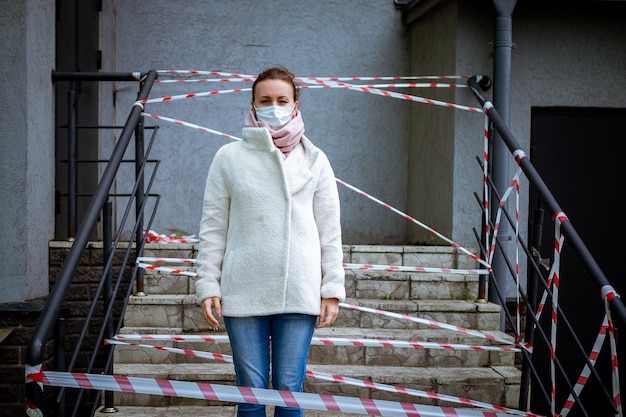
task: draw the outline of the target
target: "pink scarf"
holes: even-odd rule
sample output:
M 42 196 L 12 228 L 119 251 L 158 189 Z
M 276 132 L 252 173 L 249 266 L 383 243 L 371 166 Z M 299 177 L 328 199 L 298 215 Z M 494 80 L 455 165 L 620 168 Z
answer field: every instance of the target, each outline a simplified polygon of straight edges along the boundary
M 276 131 L 269 125 L 263 122 L 259 122 L 251 109 L 245 118 L 244 123 L 246 127 L 264 127 L 268 129 L 276 147 L 280 149 L 283 154 L 283 158 L 286 159 L 289 154 L 299 142 L 304 132 L 304 124 L 299 109 L 297 112 L 296 116 L 285 125 Z

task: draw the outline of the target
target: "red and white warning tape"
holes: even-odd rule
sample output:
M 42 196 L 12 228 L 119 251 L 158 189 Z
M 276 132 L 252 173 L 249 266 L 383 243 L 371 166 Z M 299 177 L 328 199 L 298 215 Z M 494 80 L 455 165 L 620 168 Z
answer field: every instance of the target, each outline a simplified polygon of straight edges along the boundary
M 456 269 L 444 268 L 409 266 L 381 265 L 344 263 L 343 266 L 345 270 L 366 270 L 389 271 L 420 272 L 458 274 L 469 275 L 488 274 L 488 270 L 478 270 Z M 155 265 L 144 262 L 164 262 L 163 259 L 139 257 L 137 260 L 137 266 L 142 269 L 157 271 L 167 274 L 178 275 L 183 275 L 197 278 L 197 273 L 192 271 L 187 271 L 175 268 L 170 268 L 160 265 Z M 177 262 L 175 259 L 171 262 Z
M 184 75 L 191 76 L 204 75 L 222 77 L 229 77 L 243 79 L 248 79 L 253 81 L 257 77 L 252 75 L 246 75 L 234 73 L 220 72 L 216 71 L 198 70 L 183 70 L 170 69 L 166 70 L 157 70 L 156 72 L 161 75 Z
M 145 239 L 147 243 L 176 243 L 180 244 L 189 243 L 195 243 L 200 240 L 192 236 L 178 236 L 173 234 L 168 236 L 163 234 L 159 234 L 152 230 L 146 231 L 144 228 L 143 231 L 146 237 Z
M 477 330 L 473 330 L 461 327 L 422 318 L 376 309 L 360 306 L 352 305 L 344 303 L 339 303 L 340 307 L 372 313 L 379 315 L 386 316 L 428 325 L 434 327 L 452 330 L 461 333 L 475 336 L 490 340 L 496 341 L 505 344 L 510 344 L 510 341 L 497 337 L 491 334 L 481 332 Z
M 329 374 L 308 369 L 306 373 L 308 377 L 372 389 L 389 392 L 404 394 L 423 398 L 427 398 L 481 408 L 523 416 L 530 416 L 535 415 L 521 411 L 465 398 L 430 392 L 400 387 L 352 378 Z M 198 351 L 161 346 L 137 344 L 124 342 L 112 339 L 107 339 L 105 343 L 116 344 L 122 344 L 131 346 L 155 349 L 175 353 L 232 363 L 232 356 L 228 355 L 216 354 L 210 352 Z
M 168 117 L 156 115 L 157 114 L 142 113 L 142 115 L 156 119 L 165 121 L 176 124 L 182 126 L 189 127 L 201 131 L 218 135 L 228 139 L 235 140 L 240 140 L 240 138 L 221 132 L 191 123 L 179 120 L 173 119 Z
M 497 341 L 504 344 L 510 344 L 510 341 L 498 338 L 494 335 L 443 323 L 432 320 L 401 314 L 361 306 L 357 306 L 344 303 L 339 303 L 340 307 L 372 313 L 379 315 L 425 324 L 432 327 L 436 327 L 446 329 L 487 339 Z M 137 266 L 145 269 L 159 271 L 167 274 L 189 276 L 193 278 L 197 277 L 196 271 L 190 271 L 143 263 L 139 261 L 146 258 L 138 258 Z M 368 266 L 365 264 L 360 267 Z M 167 258 L 171 260 L 173 258 Z M 442 271 L 445 269 L 439 269 Z
M 613 288 L 609 286 L 602 287 L 605 311 L 605 315 L 600 329 L 589 356 L 589 363 L 594 367 L 600 354 L 600 352 L 608 332 L 611 355 L 612 386 L 613 390 L 613 401 L 617 412 L 616 416 L 623 417 L 623 412 L 621 402 L 621 392 L 619 378 L 619 369 L 617 359 L 617 350 L 614 331 L 609 304 L 610 299 L 617 296 Z M 579 396 L 589 379 L 591 372 L 590 365 L 586 363 L 574 387 L 574 393 L 568 397 L 562 409 L 558 415 L 562 417 L 566 417 L 576 402 L 574 394 Z
M 477 262 L 482 264 L 488 269 L 479 273 L 487 275 L 492 267 L 487 262 L 451 240 L 407 214 L 380 200 L 344 181 L 336 178 L 337 182 L 342 185 L 377 203 L 410 221 L 425 229 L 430 233 L 447 242 L 464 253 L 469 256 Z M 153 114 L 142 112 L 142 115 L 148 117 L 173 123 L 175 124 L 218 135 L 231 140 L 241 140 L 241 138 L 211 129 L 197 125 L 192 123 Z M 177 99 L 192 98 L 206 95 L 210 95 L 216 92 L 211 92 L 207 93 L 200 93 L 166 97 L 158 99 L 149 100 L 144 100 L 137 103 L 142 106 L 149 102 L 158 102 L 169 101 Z M 236 90 L 228 90 L 231 92 Z M 444 272 L 440 270 L 436 272 Z
M 462 88 L 468 86 L 464 84 L 448 83 L 402 83 L 380 84 L 359 84 L 347 83 L 343 81 L 390 80 L 420 79 L 419 77 L 306 77 L 302 78 L 296 78 L 296 82 L 315 85 L 301 85 L 300 88 L 338 88 L 354 90 L 372 94 L 405 100 L 424 103 L 473 112 L 483 112 L 483 109 L 426 98 L 384 90 L 379 88 Z M 141 100 L 134 104 L 143 106 L 150 103 L 166 102 L 183 99 L 192 99 L 214 95 L 250 91 L 250 87 L 243 89 L 221 90 L 200 93 L 196 93 Z M 223 82 L 252 82 L 257 77 L 247 75 L 229 74 L 230 78 L 182 80 L 161 80 L 160 83 L 171 82 L 210 82 L 214 81 Z M 204 72 L 198 71 L 191 71 L 187 72 L 171 70 L 161 70 L 160 73 L 167 74 L 185 74 L 199 75 Z M 421 79 L 444 79 L 452 77 L 432 77 L 426 76 Z M 205 73 L 212 75 L 225 74 L 217 72 L 210 71 Z M 465 79 L 469 77 L 458 76 L 457 78 Z
M 482 112 L 482 108 L 479 108 L 451 103 L 433 99 L 416 96 L 387 90 L 383 90 L 363 85 L 348 84 L 341 82 L 327 81 L 316 86 L 304 86 L 301 88 L 336 88 L 345 89 L 409 101 L 440 106 L 472 112 Z M 251 91 L 251 88 L 237 88 L 239 89 L 219 90 L 215 90 L 203 92 L 161 97 L 159 98 L 138 100 L 135 104 L 143 108 L 147 104 L 161 103 L 187 99 L 193 99 L 218 95 Z M 447 84 L 448 88 L 453 84 Z
M 456 104 L 412 95 L 374 88 L 369 88 L 365 86 L 354 84 L 350 84 L 342 82 L 338 82 L 326 79 L 309 77 L 311 78 L 302 79 L 305 83 L 321 84 L 330 88 L 343 88 L 356 91 L 393 98 L 410 101 L 439 106 L 472 112 L 482 113 L 482 109 L 474 107 Z
M 416 219 L 401 211 L 386 203 L 351 185 L 340 179 L 335 179 L 338 183 L 379 204 L 402 216 L 406 219 L 423 228 L 432 234 L 445 241 L 469 256 L 474 260 L 482 264 L 491 270 L 491 267 L 488 263 L 466 249 L 446 237 L 435 230 L 420 222 Z
M 347 346 L 370 347 L 384 347 L 426 349 L 489 351 L 516 352 L 522 351 L 521 349 L 509 346 L 493 346 L 471 345 L 443 343 L 399 340 L 370 339 L 354 338 L 335 338 L 314 336 L 310 345 L 329 346 Z M 227 335 L 221 335 L 209 336 L 192 334 L 188 335 L 148 334 L 118 334 L 112 339 L 121 341 L 134 340 L 189 342 L 228 343 L 229 339 Z
M 593 346 L 589 359 L 590 363 L 595 366 L 597 360 L 602 346 L 604 342 L 608 326 L 608 321 L 605 315 L 601 328 Z M 574 387 L 574 393 L 579 396 L 587 382 L 591 372 L 589 367 L 586 363 Z M 566 417 L 576 402 L 573 394 L 570 394 L 559 414 L 562 417 Z
M 138 257 L 137 260 L 139 262 L 148 262 L 171 263 L 178 263 L 193 264 L 197 264 L 197 259 L 191 258 L 180 258 L 158 257 Z
M 190 271 L 176 268 L 171 268 L 139 262 L 136 263 L 137 267 L 147 270 L 157 271 L 162 273 L 171 275 L 188 276 L 193 278 L 197 278 L 198 274 L 194 271 Z
M 612 380 L 613 396 L 614 404 L 618 412 L 619 417 L 623 417 L 623 411 L 621 401 L 621 393 L 618 360 L 615 330 L 610 310 L 609 302 L 614 297 L 620 296 L 615 291 L 613 287 L 607 285 L 602 288 L 602 294 L 604 299 L 605 311 L 607 319 L 610 346 L 611 350 L 611 360 Z
M 352 77 L 321 77 L 309 78 L 314 79 L 340 81 L 383 80 L 436 79 L 467 79 L 471 76 L 463 75 L 427 75 L 425 76 L 374 76 Z M 256 79 L 256 75 L 248 75 L 236 73 L 232 73 L 204 70 L 183 70 L 169 69 L 167 70 L 157 70 L 156 72 L 161 75 L 170 76 L 176 75 L 193 76 L 204 75 L 220 77 L 229 77 L 235 79 L 250 79 L 247 81 L 252 81 Z
M 308 393 L 284 391 L 184 381 L 93 374 L 48 371 L 28 374 L 26 379 L 49 386 L 145 394 L 241 403 L 262 404 L 273 406 L 283 406 L 325 411 L 397 417 L 511 417 L 510 413 L 505 413 L 458 408 L 432 406 L 390 401 Z

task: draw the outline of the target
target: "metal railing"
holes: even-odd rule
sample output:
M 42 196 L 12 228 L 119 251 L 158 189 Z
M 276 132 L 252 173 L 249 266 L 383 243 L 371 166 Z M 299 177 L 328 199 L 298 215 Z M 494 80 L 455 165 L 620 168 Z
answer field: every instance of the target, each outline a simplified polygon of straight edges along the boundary
M 518 241 L 528 261 L 527 289 L 519 291 L 520 303 L 525 309 L 526 325 L 516 335 L 516 339 L 523 342 L 522 378 L 519 409 L 556 416 L 557 406 L 564 406 L 564 414 L 586 416 L 597 415 L 601 403 L 611 416 L 621 414 L 619 395 L 619 381 L 601 377 L 595 367 L 596 361 L 591 359 L 599 352 L 586 351 L 572 324 L 558 302 L 558 270 L 555 277 L 546 273 L 547 269 L 543 266 L 538 252 L 544 227 L 544 210 L 548 212 L 554 223 L 554 227 L 566 241 L 598 291 L 588 296 L 598 298 L 608 306 L 616 327 L 624 328 L 626 324 L 626 308 L 590 252 L 519 144 L 494 107 L 483 95 L 483 87 L 491 83 L 481 77 L 470 77 L 468 85 L 483 108 L 491 126 L 490 131 L 496 130 L 528 181 L 528 185 L 537 195 L 543 205 L 533 213 L 530 248 L 518 235 Z M 584 384 L 593 381 L 600 387 L 600 393 L 589 401 L 582 401 L 580 395 Z M 489 278 L 490 291 L 495 293 L 503 307 L 507 304 L 506 289 L 497 287 L 503 279 L 495 280 L 492 274 Z M 563 349 L 576 350 L 581 359 L 579 363 L 563 363 L 559 356 Z M 569 343 L 563 348 L 556 347 L 554 334 L 556 321 L 559 327 L 559 335 L 566 334 Z M 515 263 L 500 247 L 511 278 L 515 279 L 517 269 Z M 501 201 L 501 197 L 489 178 L 491 201 Z M 545 369 L 538 369 L 537 364 L 547 364 L 554 367 L 554 375 L 546 377 Z M 503 210 L 506 220 L 512 228 L 517 227 L 515 216 Z M 515 318 L 504 308 L 505 315 L 511 329 L 516 329 Z M 476 235 L 482 242 L 483 256 L 489 251 L 482 232 Z M 540 288 L 546 295 L 540 304 L 537 299 Z M 612 373 L 617 374 L 617 357 L 615 357 Z M 498 230 L 490 219 L 489 229 Z M 483 198 L 477 197 L 480 206 L 484 207 Z M 543 311 L 543 307 L 550 307 L 552 312 Z M 555 247 L 555 252 L 560 254 L 561 247 Z M 599 322 L 597 328 L 607 330 Z M 555 387 L 560 391 L 556 398 Z M 501 244 L 497 239 L 496 246 Z M 555 238 L 555 246 L 559 245 Z
M 142 107 L 135 105 L 131 111 L 83 218 L 64 263 L 60 271 L 27 347 L 26 356 L 27 380 L 25 388 L 27 415 L 42 414 L 43 390 L 34 376 L 42 372 L 49 336 L 54 333 L 54 365 L 58 370 L 72 371 L 78 362 L 82 362 L 87 372 L 111 373 L 113 354 L 112 348 L 104 346 L 103 341 L 119 330 L 133 282 L 138 272 L 134 264 L 135 258 L 142 253 L 144 242 L 143 221 L 147 198 L 158 166 L 153 171 L 148 185 L 144 187 L 144 175 L 149 155 L 157 130 L 155 129 L 148 147 L 144 151 Z M 64 323 L 61 313 L 81 258 L 87 246 L 91 233 L 101 214 L 103 219 L 103 273 L 84 321 L 84 325 L 74 345 L 74 351 L 65 364 L 65 353 L 63 349 Z M 112 234 L 110 191 L 133 135 L 135 139 L 136 179 L 125 212 L 121 220 L 122 225 L 127 222 L 134 202 L 135 206 L 135 222 L 132 233 L 137 237 L 134 246 L 129 242 L 124 254 L 118 276 L 114 276 L 113 261 L 120 243 L 122 227 L 114 238 Z M 53 73 L 53 81 L 131 81 L 140 83 L 138 100 L 146 99 L 157 77 L 156 71 L 152 70 L 144 74 L 136 73 Z M 70 404 L 74 405 L 69 416 L 86 415 L 85 408 L 90 408 L 89 415 L 93 415 L 100 404 L 98 398 L 99 392 L 93 393 L 96 400 L 83 401 L 84 390 L 78 390 Z M 66 416 L 65 389 L 59 389 L 56 396 L 57 415 Z M 81 355 L 83 344 L 89 338 L 89 357 L 85 360 Z M 75 159 L 71 154 L 68 163 L 71 178 L 75 176 Z M 100 305 L 102 322 L 96 324 L 92 322 Z M 73 149 L 72 117 L 70 112 L 70 149 Z M 75 209 L 70 209 L 70 232 L 74 221 Z M 158 197 L 148 224 L 152 222 L 158 206 Z M 70 195 L 70 206 L 74 205 L 76 195 Z M 129 277 L 127 268 L 130 264 L 134 267 Z M 105 394 L 105 402 L 111 401 L 112 397 Z

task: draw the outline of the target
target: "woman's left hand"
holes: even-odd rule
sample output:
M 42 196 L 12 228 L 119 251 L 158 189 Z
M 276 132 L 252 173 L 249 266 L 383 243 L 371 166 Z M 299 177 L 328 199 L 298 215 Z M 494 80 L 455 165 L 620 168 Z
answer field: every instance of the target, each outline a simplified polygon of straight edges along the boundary
M 323 328 L 332 325 L 335 321 L 337 317 L 339 310 L 339 300 L 336 298 L 323 298 L 321 302 L 321 311 L 316 328 Z

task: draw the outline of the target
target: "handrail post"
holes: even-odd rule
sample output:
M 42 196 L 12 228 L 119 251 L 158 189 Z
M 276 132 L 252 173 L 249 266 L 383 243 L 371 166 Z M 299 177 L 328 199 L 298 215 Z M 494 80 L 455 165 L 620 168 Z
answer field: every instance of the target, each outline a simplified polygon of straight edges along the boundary
M 54 339 L 53 343 L 54 357 L 53 361 L 55 370 L 60 371 L 65 371 L 65 347 L 64 345 L 66 334 L 67 323 L 64 317 L 60 317 L 56 322 L 54 328 Z M 57 388 L 60 394 L 56 408 L 56 415 L 60 417 L 65 416 L 65 396 L 62 388 Z
M 140 244 L 145 238 L 145 234 L 143 228 L 143 213 L 141 209 L 144 198 L 144 171 L 142 168 L 142 162 L 144 158 L 145 151 L 144 138 L 144 118 L 142 115 L 137 124 L 135 130 L 135 171 L 137 186 L 135 207 L 136 217 L 136 221 L 138 225 L 135 239 L 136 255 L 140 256 L 139 252 Z M 136 279 L 136 296 L 145 296 L 144 287 L 144 278 L 143 269 L 138 269 Z
M 77 151 L 76 128 L 76 99 L 75 84 L 73 80 L 69 83 L 68 100 L 68 141 L 67 145 L 68 159 L 67 182 L 68 180 L 68 228 L 67 235 L 70 240 L 75 239 L 77 224 Z
M 112 203 L 108 200 L 103 207 L 103 267 L 106 268 L 110 256 L 112 256 Z M 110 306 L 114 301 L 112 298 L 112 282 L 113 278 L 111 268 L 107 271 L 105 271 L 103 293 L 103 311 L 112 311 Z M 112 391 L 104 391 L 104 407 L 102 411 L 108 413 L 116 412 L 117 410 L 114 405 L 114 396 Z M 104 318 L 105 331 L 104 335 L 105 339 L 109 339 L 113 337 L 113 319 L 112 314 Z M 114 345 L 105 344 L 104 349 L 105 357 L 111 357 Z M 113 362 L 108 368 L 103 371 L 108 375 L 113 375 Z
M 526 312 L 525 335 L 525 340 L 529 345 L 533 345 L 534 339 L 534 321 L 528 319 L 528 315 L 536 312 L 537 302 L 538 280 L 541 278 L 533 268 L 528 276 L 527 289 L 527 294 L 528 306 Z M 531 251 L 533 262 L 539 265 L 540 257 L 536 248 L 539 248 L 542 240 L 544 209 L 536 209 L 533 215 L 533 222 Z M 520 410 L 528 410 L 530 397 L 530 365 L 527 361 L 523 361 L 520 385 L 520 389 L 519 406 Z

